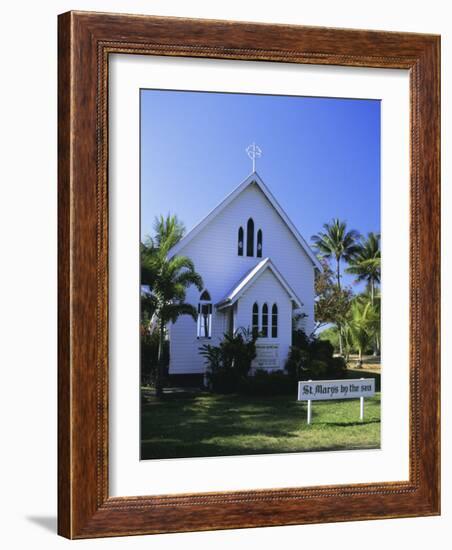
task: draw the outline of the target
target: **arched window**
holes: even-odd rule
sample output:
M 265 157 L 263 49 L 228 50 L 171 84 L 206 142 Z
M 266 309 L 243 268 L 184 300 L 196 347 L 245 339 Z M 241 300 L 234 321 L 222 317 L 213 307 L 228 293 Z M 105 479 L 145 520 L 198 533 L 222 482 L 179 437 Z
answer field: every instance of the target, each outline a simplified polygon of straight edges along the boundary
M 263 305 L 262 312 L 262 337 L 266 338 L 267 336 L 268 338 L 268 306 L 266 303 Z
M 257 335 L 259 331 L 259 311 L 258 304 L 254 303 L 252 310 L 252 331 L 254 335 Z
M 212 332 L 212 306 L 210 294 L 206 289 L 201 293 L 198 305 L 197 330 L 197 338 L 211 338 Z
M 263 247 L 262 237 L 263 237 L 261 228 L 259 229 L 257 233 L 257 257 L 262 257 L 262 253 L 263 251 L 262 247 Z
M 254 223 L 252 218 L 250 218 L 247 223 L 247 256 L 254 256 Z
M 211 301 L 211 298 L 209 292 L 206 290 L 204 290 L 200 296 L 200 301 Z
M 244 232 L 242 227 L 240 227 L 238 231 L 238 254 L 239 256 L 243 256 L 244 236 Z
M 272 338 L 277 338 L 278 334 L 278 307 L 276 303 L 272 305 Z

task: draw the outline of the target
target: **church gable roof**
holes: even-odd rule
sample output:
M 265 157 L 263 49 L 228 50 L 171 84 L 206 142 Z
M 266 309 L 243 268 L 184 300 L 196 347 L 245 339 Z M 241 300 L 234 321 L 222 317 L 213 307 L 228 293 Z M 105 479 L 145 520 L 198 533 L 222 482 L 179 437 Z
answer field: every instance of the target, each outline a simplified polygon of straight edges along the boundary
M 169 256 L 171 257 L 179 253 L 201 230 L 239 195 L 249 186 L 255 184 L 261 191 L 278 214 L 311 261 L 314 267 L 321 269 L 321 264 L 316 256 L 289 218 L 258 174 L 253 172 L 221 202 L 202 220 L 181 239 L 169 252 Z
M 239 300 L 240 298 L 261 275 L 267 270 L 271 271 L 274 276 L 282 286 L 298 309 L 302 307 L 302 302 L 269 258 L 265 258 L 260 262 L 238 282 L 230 292 L 219 302 L 215 305 L 219 310 L 231 306 Z

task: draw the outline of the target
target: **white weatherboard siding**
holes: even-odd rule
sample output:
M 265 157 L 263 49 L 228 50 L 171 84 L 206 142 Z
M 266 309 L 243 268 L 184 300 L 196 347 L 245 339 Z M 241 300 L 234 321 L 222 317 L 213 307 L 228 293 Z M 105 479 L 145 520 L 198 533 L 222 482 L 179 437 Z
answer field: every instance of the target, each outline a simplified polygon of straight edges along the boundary
M 221 301 L 259 262 L 268 257 L 302 302 L 302 311 L 308 316 L 300 322 L 306 333 L 312 332 L 314 325 L 314 268 L 312 260 L 289 228 L 258 186 L 251 182 L 199 231 L 185 243 L 182 240 L 176 254 L 190 257 L 194 262 L 196 271 L 200 273 L 214 305 Z M 216 345 L 227 329 L 226 310 L 220 312 L 213 306 L 213 330 L 211 339 L 197 339 L 196 324 L 190 317 L 182 316 L 170 329 L 170 374 L 195 373 L 202 373 L 205 369 L 203 358 L 199 354 L 199 348 L 205 341 Z M 254 221 L 255 243 L 255 257 L 246 257 L 246 233 L 247 221 L 251 216 Z M 251 308 L 245 320 L 245 305 L 240 304 L 245 297 L 241 297 L 237 305 L 237 316 L 235 320 L 235 329 L 246 322 L 251 328 Z M 238 230 L 241 225 L 245 231 L 244 256 L 237 255 Z M 186 300 L 197 308 L 200 293 L 195 287 L 189 287 Z M 259 229 L 263 231 L 263 249 L 262 258 L 256 258 L 256 236 Z M 279 283 L 275 287 L 284 292 L 284 301 L 288 300 L 287 294 L 280 287 Z M 302 224 L 302 220 L 294 220 L 295 224 Z M 287 330 L 290 339 L 291 329 L 288 325 Z M 272 303 L 272 295 L 265 298 Z
M 217 345 L 223 336 L 227 329 L 226 320 L 226 315 L 222 312 L 216 312 L 214 309 L 212 319 L 212 338 L 197 338 L 197 328 L 196 323 L 190 316 L 183 316 L 178 319 L 176 323 L 171 325 L 169 329 L 170 345 L 170 374 L 205 373 L 204 359 L 199 353 L 199 348 L 204 344 L 212 344 Z M 195 301 L 191 302 L 197 308 L 197 299 L 200 294 L 196 292 Z
M 246 292 L 238 303 L 237 314 L 237 320 L 238 326 L 251 327 L 252 319 L 252 310 L 254 302 L 258 304 L 259 316 L 259 332 L 262 328 L 262 306 L 267 303 L 269 313 L 268 318 L 268 338 L 259 337 L 256 344 L 278 344 L 279 369 L 284 369 L 285 364 L 291 343 L 292 303 L 287 293 L 272 273 L 267 270 Z M 278 334 L 277 338 L 271 337 L 272 306 L 275 302 L 278 307 Z M 255 360 L 252 365 L 253 369 L 258 366 Z

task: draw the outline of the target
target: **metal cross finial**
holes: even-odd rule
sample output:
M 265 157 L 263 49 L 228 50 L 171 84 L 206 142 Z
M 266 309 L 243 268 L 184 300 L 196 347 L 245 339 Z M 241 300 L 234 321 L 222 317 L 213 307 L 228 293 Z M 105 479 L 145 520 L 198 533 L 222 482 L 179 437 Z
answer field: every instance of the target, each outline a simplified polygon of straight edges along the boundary
M 256 158 L 261 157 L 262 153 L 262 151 L 259 146 L 257 146 L 253 141 L 253 144 L 248 146 L 246 149 L 247 154 L 252 161 L 252 172 L 255 172 L 256 160 Z

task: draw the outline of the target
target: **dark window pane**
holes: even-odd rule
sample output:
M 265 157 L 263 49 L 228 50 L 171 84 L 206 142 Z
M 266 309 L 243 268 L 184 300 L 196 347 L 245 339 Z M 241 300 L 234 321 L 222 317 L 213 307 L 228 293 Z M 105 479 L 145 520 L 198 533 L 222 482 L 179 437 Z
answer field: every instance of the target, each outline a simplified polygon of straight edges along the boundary
M 277 304 L 273 304 L 272 309 L 272 336 L 273 338 L 277 338 L 278 334 L 278 309 Z
M 263 249 L 263 239 L 262 230 L 259 229 L 257 233 L 257 257 L 262 257 Z
M 250 218 L 247 223 L 247 256 L 254 256 L 254 223 L 252 219 Z
M 244 232 L 242 227 L 240 227 L 238 231 L 238 254 L 239 256 L 243 256 L 244 235 Z
M 197 334 L 198 338 L 211 338 L 212 332 L 212 304 L 206 302 L 210 302 L 211 298 L 209 292 L 205 289 L 200 296 L 200 301 L 198 305 Z
M 268 337 L 268 308 L 267 304 L 263 304 L 262 315 L 262 336 L 264 337 Z
M 259 314 L 258 305 L 256 302 L 253 306 L 252 313 L 252 328 L 253 334 L 258 334 L 259 328 Z

